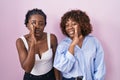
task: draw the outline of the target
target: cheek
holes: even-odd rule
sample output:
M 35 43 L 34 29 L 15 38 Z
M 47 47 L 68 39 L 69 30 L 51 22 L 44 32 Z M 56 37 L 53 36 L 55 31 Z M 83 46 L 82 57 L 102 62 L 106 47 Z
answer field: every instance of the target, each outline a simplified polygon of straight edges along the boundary
M 39 31 L 44 31 L 44 27 L 39 29 L 41 30 Z
M 64 32 L 67 33 L 68 33 L 68 29 L 65 28 Z
M 26 27 L 29 31 L 30 29 L 30 25 L 28 24 L 27 23 Z
M 27 29 L 30 30 L 30 27 L 26 26 Z
M 31 30 L 30 26 L 27 26 L 28 30 L 30 30 L 31 32 Z

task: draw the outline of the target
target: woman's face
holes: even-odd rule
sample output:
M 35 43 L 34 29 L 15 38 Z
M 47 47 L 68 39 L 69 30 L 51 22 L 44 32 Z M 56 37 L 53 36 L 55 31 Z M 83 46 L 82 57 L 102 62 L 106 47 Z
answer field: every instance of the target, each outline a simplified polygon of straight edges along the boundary
M 43 33 L 45 25 L 45 20 L 43 16 L 38 14 L 33 14 L 35 15 L 31 15 L 27 25 L 28 28 L 31 32 L 31 26 L 34 27 L 34 33 L 36 37 L 39 36 L 41 36 Z
M 73 38 L 75 33 L 75 26 L 77 26 L 77 32 L 79 37 L 81 34 L 81 30 L 79 24 L 75 21 L 71 19 L 68 19 L 68 20 L 65 25 L 66 26 L 65 29 L 67 33 L 70 38 Z

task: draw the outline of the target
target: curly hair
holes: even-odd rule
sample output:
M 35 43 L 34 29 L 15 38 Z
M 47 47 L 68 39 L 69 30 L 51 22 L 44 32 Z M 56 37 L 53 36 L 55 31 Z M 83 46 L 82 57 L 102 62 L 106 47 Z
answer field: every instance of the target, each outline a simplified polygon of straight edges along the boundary
M 26 15 L 25 18 L 25 23 L 24 23 L 27 27 L 27 24 L 29 20 L 32 15 L 38 14 L 43 16 L 45 20 L 45 26 L 47 24 L 46 20 L 47 18 L 46 14 L 40 9 L 34 8 L 36 9 L 29 10 Z
M 81 32 L 84 37 L 91 33 L 92 31 L 92 27 L 90 23 L 90 20 L 87 14 L 84 12 L 80 10 L 72 10 L 67 12 L 61 17 L 61 19 L 60 26 L 61 30 L 64 35 L 68 36 L 68 35 L 65 29 L 66 27 L 66 22 L 70 19 L 71 19 L 79 24 L 81 29 Z

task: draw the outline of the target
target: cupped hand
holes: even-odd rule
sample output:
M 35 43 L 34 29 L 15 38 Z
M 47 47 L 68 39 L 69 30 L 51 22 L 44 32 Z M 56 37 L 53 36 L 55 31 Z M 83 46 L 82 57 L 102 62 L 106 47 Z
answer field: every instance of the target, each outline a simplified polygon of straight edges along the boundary
M 30 28 L 31 32 L 30 30 L 31 40 L 31 44 L 36 44 L 35 31 L 35 24 L 33 23 L 31 23 Z
M 79 40 L 78 33 L 78 26 L 76 25 L 75 24 L 74 29 L 75 31 L 72 43 L 74 45 L 78 44 Z

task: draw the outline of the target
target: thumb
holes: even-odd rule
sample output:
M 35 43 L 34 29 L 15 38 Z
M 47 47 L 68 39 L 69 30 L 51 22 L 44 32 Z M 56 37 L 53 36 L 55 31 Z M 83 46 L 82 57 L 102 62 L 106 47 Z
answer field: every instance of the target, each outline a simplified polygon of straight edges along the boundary
M 31 23 L 31 27 L 30 25 L 31 29 L 31 33 L 34 34 L 35 29 L 34 24 L 35 23 Z

